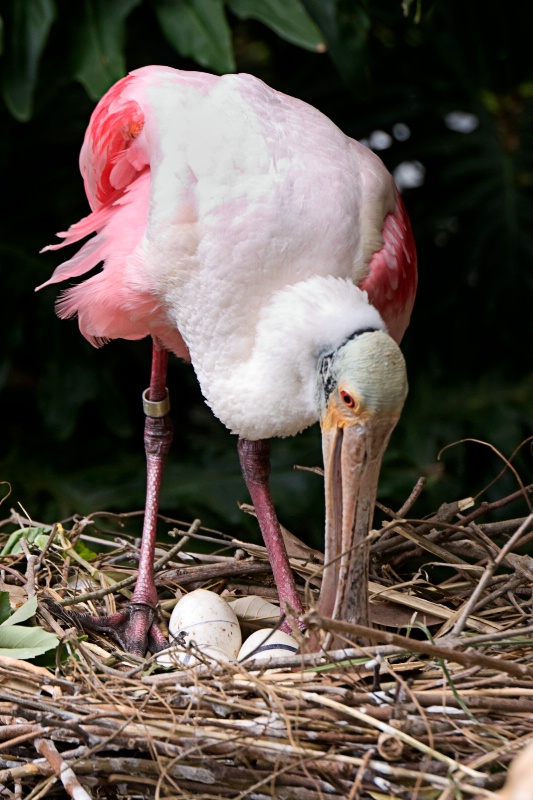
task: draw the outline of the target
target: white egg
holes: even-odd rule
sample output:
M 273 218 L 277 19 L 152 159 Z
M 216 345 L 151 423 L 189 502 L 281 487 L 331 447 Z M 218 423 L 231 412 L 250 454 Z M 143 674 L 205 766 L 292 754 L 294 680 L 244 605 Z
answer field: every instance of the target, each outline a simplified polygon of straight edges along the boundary
M 209 647 L 205 646 L 200 649 L 192 645 L 190 651 L 177 646 L 171 646 L 170 648 L 156 655 L 156 660 L 162 667 L 171 667 L 188 668 L 195 667 L 201 664 L 222 664 L 235 662 L 235 658 L 217 647 Z
M 246 639 L 238 654 L 238 659 L 240 662 L 253 659 L 255 661 L 266 661 L 276 657 L 290 655 L 297 652 L 299 645 L 295 638 L 288 634 L 281 631 L 274 631 L 270 628 L 257 630 Z
M 214 592 L 202 589 L 198 589 L 183 596 L 176 605 L 169 621 L 170 644 L 177 646 L 168 654 L 162 654 L 160 664 L 169 656 L 173 662 L 185 667 L 194 666 L 203 660 L 230 661 L 236 657 L 242 642 L 241 631 L 236 615 L 224 599 Z M 194 657 L 195 650 L 199 657 Z

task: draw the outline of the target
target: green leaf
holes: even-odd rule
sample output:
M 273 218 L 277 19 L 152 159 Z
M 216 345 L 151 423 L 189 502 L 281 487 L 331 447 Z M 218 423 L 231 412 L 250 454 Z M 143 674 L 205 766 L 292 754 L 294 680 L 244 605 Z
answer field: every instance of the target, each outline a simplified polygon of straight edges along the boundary
M 324 37 L 320 30 L 305 10 L 300 0 L 228 0 L 228 6 L 235 15 L 241 19 L 255 19 L 265 24 L 282 38 L 292 43 L 308 50 L 322 52 L 325 48 Z
M 9 656 L 13 658 L 24 659 L 30 659 L 42 654 L 56 647 L 59 642 L 58 637 L 53 634 L 46 631 L 39 627 L 30 627 L 14 625 L 12 626 L 0 626 L 0 656 Z
M 304 7 L 322 32 L 330 55 L 344 81 L 349 85 L 356 81 L 363 73 L 367 66 L 366 49 L 367 39 L 371 24 L 370 18 L 366 3 L 352 0 L 301 0 Z
M 12 626 L 25 621 L 31 618 L 35 615 L 37 608 L 37 599 L 35 595 L 13 612 L 9 618 L 5 620 L 0 624 L 0 628 Z
M 181 56 L 190 57 L 202 66 L 220 73 L 234 72 L 236 68 L 233 54 L 230 30 L 224 12 L 222 0 L 156 0 L 156 12 L 162 31 L 169 42 Z
M 335 42 L 339 37 L 339 26 L 337 16 L 337 0 L 302 0 L 302 4 L 310 16 L 315 22 L 323 33 L 328 42 Z
M 85 560 L 90 561 L 96 558 L 98 554 L 85 545 L 85 543 L 80 539 L 78 539 L 74 547 L 74 551 Z
M 1 552 L 0 553 L 0 557 L 6 556 L 12 554 L 13 550 L 16 546 L 20 539 L 23 535 L 23 530 L 19 528 L 19 530 L 12 532 L 9 537 Z
M 1 592 L 0 597 L 0 616 L 3 620 L 0 626 L 0 656 L 7 655 L 14 658 L 23 659 L 33 658 L 47 651 L 56 647 L 59 642 L 58 637 L 37 626 L 31 627 L 18 624 L 31 618 L 35 615 L 37 608 L 37 596 L 32 597 L 12 614 L 6 618 L 4 613 L 6 600 L 9 607 L 9 596 L 8 592 Z
M 0 594 L 0 626 L 8 618 L 11 613 L 11 608 L 9 596 L 9 592 L 2 591 Z
M 27 121 L 31 117 L 33 110 L 33 101 L 40 59 L 56 14 L 55 0 L 11 0 L 11 26 L 5 32 L 5 60 L 2 89 L 3 96 L 8 109 L 18 121 Z
M 14 555 L 23 552 L 23 550 L 20 539 L 25 539 L 29 544 L 33 544 L 40 549 L 45 545 L 51 530 L 51 526 L 46 526 L 42 527 L 28 527 L 17 530 L 11 533 L 0 554 L 0 558 L 7 555 Z
M 83 7 L 83 16 L 77 28 L 77 34 L 74 44 L 76 59 L 75 77 L 82 83 L 88 94 L 94 100 L 98 100 L 114 82 L 124 76 L 126 69 L 124 53 L 125 21 L 132 10 L 140 4 L 141 0 L 85 0 Z

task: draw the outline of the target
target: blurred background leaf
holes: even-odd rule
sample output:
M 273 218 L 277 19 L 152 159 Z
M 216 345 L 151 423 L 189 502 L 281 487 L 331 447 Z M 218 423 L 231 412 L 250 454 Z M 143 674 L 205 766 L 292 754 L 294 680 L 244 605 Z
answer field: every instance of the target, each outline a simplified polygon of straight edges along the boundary
M 410 379 L 410 396 L 387 454 L 381 480 L 380 500 L 397 509 L 421 474 L 428 484 L 412 513 L 422 517 L 443 502 L 474 494 L 490 500 L 518 488 L 509 469 L 485 491 L 504 466 L 496 451 L 470 440 L 486 441 L 514 462 L 525 483 L 531 481 L 531 449 L 525 442 L 533 431 L 533 373 L 529 351 L 533 297 L 533 62 L 530 43 L 533 6 L 512 0 L 503 5 L 495 0 L 290 0 L 128 0 L 63 3 L 50 0 L 7 0 L 2 6 L 3 51 L 1 56 L 0 163 L 2 174 L 0 233 L 2 312 L 0 316 L 0 411 L 4 423 L 0 443 L 0 479 L 12 484 L 11 504 L 22 503 L 35 519 L 50 521 L 103 508 L 121 512 L 142 507 L 144 488 L 141 394 L 149 378 L 150 344 L 118 341 L 96 352 L 80 335 L 75 322 L 60 322 L 53 313 L 56 286 L 33 294 L 61 258 L 55 254 L 37 255 L 55 233 L 88 213 L 76 159 L 96 97 L 126 71 L 154 62 L 180 68 L 251 72 L 275 88 L 313 103 L 347 132 L 380 154 L 401 188 L 413 225 L 419 253 L 420 283 L 414 314 L 403 343 Z M 239 472 L 235 441 L 204 405 L 192 369 L 172 358 L 169 381 L 176 432 L 163 493 L 162 511 L 185 520 L 201 515 L 205 524 L 257 536 L 256 522 L 238 510 L 238 502 L 249 501 Z M 324 514 L 321 476 L 293 468 L 321 466 L 320 439 L 316 426 L 298 437 L 272 442 L 273 490 L 282 522 L 313 546 L 321 546 Z
M 228 0 L 228 6 L 237 17 L 242 20 L 255 19 L 265 24 L 285 40 L 303 48 L 318 52 L 323 52 L 325 48 L 323 35 L 311 18 L 305 11 L 303 4 L 298 0 Z
M 133 9 L 138 6 L 141 0 L 113 0 L 112 4 L 105 0 L 84 0 L 78 3 L 79 18 L 73 28 L 73 36 L 75 59 L 75 77 L 82 83 L 91 99 L 98 100 L 112 84 L 126 73 L 126 65 L 124 55 L 125 20 Z
M 219 73 L 236 71 L 231 40 L 231 32 L 225 16 L 222 0 L 156 0 L 155 8 L 162 32 L 179 55 L 193 59 L 201 66 Z
M 353 2 L 349 0 L 303 0 L 304 5 L 311 17 L 322 31 L 332 60 L 338 70 L 341 77 L 348 86 L 363 79 L 368 57 L 366 50 L 367 41 L 372 24 L 367 2 Z
M 35 0 L 31 2 L 24 0 L 12 0 L 9 35 L 4 58 L 2 92 L 5 103 L 15 118 L 22 122 L 31 118 L 33 107 L 33 99 L 38 72 L 39 62 L 56 14 L 55 3 L 51 0 Z

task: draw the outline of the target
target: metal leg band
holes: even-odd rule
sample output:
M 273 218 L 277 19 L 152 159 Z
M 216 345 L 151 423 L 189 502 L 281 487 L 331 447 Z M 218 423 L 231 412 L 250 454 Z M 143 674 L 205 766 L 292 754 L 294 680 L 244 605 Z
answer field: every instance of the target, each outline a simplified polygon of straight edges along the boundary
M 149 388 L 142 393 L 143 409 L 146 416 L 156 418 L 162 417 L 169 413 L 170 409 L 170 402 L 168 390 L 166 388 L 166 395 L 164 399 L 159 401 L 152 401 L 147 398 L 150 390 Z

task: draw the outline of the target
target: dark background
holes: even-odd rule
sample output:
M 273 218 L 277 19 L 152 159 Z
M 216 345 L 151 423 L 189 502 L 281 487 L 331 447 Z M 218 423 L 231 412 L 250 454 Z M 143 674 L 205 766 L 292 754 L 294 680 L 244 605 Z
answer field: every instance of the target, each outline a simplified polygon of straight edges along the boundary
M 246 71 L 320 108 L 348 134 L 374 144 L 391 171 L 407 163 L 418 184 L 403 188 L 418 247 L 420 283 L 413 319 L 403 343 L 410 379 L 410 396 L 384 462 L 379 498 L 392 507 L 399 507 L 420 475 L 428 482 L 412 513 L 418 518 L 435 510 L 440 503 L 471 495 L 493 500 L 519 488 L 518 479 L 501 458 L 510 456 L 523 483 L 531 482 L 530 437 L 533 419 L 533 376 L 530 351 L 533 290 L 533 60 L 531 44 L 533 6 L 522 2 L 432 0 L 352 0 L 113 0 L 6 0 L 0 4 L 4 45 L 0 61 L 3 101 L 0 111 L 1 210 L 0 217 L 1 312 L 0 317 L 0 478 L 3 482 L 5 516 L 20 503 L 32 518 L 48 522 L 101 509 L 123 511 L 142 508 L 144 486 L 141 393 L 148 383 L 151 343 L 115 341 L 97 352 L 80 335 L 75 321 L 59 322 L 53 309 L 57 286 L 33 293 L 65 255 L 37 252 L 88 211 L 77 162 L 84 131 L 97 98 L 126 71 L 151 63 L 217 72 Z M 238 535 L 256 527 L 237 507 L 248 499 L 239 471 L 234 439 L 203 404 L 192 369 L 173 358 L 169 377 L 175 433 L 162 499 L 162 511 L 186 521 L 199 515 L 204 523 Z M 321 477 L 292 467 L 321 465 L 319 430 L 317 426 L 297 438 L 273 442 L 273 489 L 281 521 L 307 542 L 320 546 L 324 524 Z

